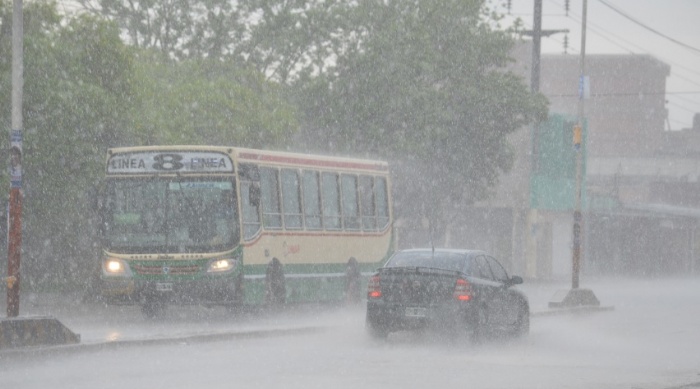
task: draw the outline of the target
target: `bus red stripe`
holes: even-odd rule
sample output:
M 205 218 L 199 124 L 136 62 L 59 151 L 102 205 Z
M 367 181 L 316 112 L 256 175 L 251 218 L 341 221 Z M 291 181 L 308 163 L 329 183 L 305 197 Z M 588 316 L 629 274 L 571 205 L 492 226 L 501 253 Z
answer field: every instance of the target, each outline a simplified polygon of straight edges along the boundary
M 366 163 L 346 161 L 329 161 L 306 158 L 302 158 L 286 156 L 281 156 L 267 155 L 245 152 L 239 153 L 239 158 L 242 159 L 269 162 L 285 163 L 319 167 L 329 167 L 355 169 L 385 171 L 389 170 L 387 166 L 379 163 Z

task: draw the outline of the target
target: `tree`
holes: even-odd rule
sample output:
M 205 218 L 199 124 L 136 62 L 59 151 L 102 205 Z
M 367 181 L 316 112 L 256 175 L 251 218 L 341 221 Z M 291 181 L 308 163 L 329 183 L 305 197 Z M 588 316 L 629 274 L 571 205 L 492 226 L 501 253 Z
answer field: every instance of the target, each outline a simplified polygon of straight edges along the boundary
M 409 220 L 428 219 L 436 230 L 443 229 L 460 208 L 486 198 L 498 181 L 498 177 L 512 166 L 512 151 L 506 139 L 507 135 L 546 114 L 546 102 L 542 96 L 532 96 L 522 80 L 506 70 L 513 41 L 509 33 L 494 28 L 499 19 L 490 13 L 483 0 L 427 0 L 373 1 L 359 1 L 352 15 L 356 39 L 337 60 L 335 68 L 307 85 L 300 101 L 306 108 L 307 140 L 316 139 L 316 148 L 351 154 L 362 154 L 392 159 L 396 174 L 395 189 L 398 216 L 406 215 Z
M 128 144 L 192 143 L 245 145 L 249 147 L 266 147 L 286 144 L 298 127 L 295 110 L 286 100 L 284 85 L 268 82 L 269 65 L 263 61 L 254 61 L 251 53 L 261 51 L 250 46 L 256 35 L 250 31 L 268 1 L 194 0 L 139 1 L 125 0 L 77 0 L 89 14 L 112 21 L 118 26 L 127 43 L 136 49 L 135 78 L 139 80 L 132 96 L 133 109 L 131 117 L 135 135 Z
M 349 16 L 355 6 L 354 2 L 334 0 L 254 0 L 241 2 L 245 15 L 256 16 L 247 18 L 250 32 L 248 39 L 243 40 L 236 52 L 236 58 L 242 58 L 272 80 L 285 84 L 293 84 L 300 79 L 314 78 L 332 69 L 335 61 L 346 50 L 348 41 L 352 39 L 354 30 Z
M 102 14 L 114 19 L 126 30 L 136 22 L 151 29 L 142 36 L 163 35 L 163 25 L 172 27 L 170 35 L 178 37 L 174 48 L 159 46 L 168 57 L 222 59 L 228 63 L 245 64 L 256 69 L 268 79 L 291 87 L 297 103 L 306 113 L 306 135 L 297 148 L 335 151 L 348 154 L 362 154 L 394 159 L 400 179 L 395 182 L 409 189 L 397 200 L 420 202 L 405 208 L 420 210 L 433 221 L 442 220 L 453 204 L 464 205 L 485 198 L 496 183 L 500 174 L 510 168 L 513 158 L 505 136 L 546 113 L 546 104 L 542 96 L 532 96 L 522 81 L 505 70 L 513 42 L 511 34 L 498 26 L 499 16 L 489 11 L 487 0 L 362 0 L 355 2 L 335 0 L 207 0 L 189 1 L 187 7 L 176 0 L 159 4 L 148 2 L 93 0 L 100 4 Z M 191 27 L 177 23 L 178 17 L 188 11 Z M 180 11 L 168 13 L 159 10 L 168 3 Z M 161 40 L 132 38 L 132 42 L 157 42 Z M 132 13 L 118 11 L 124 7 L 136 10 Z M 146 25 L 138 20 L 151 20 Z
M 23 187 L 25 195 L 23 215 L 23 272 L 26 288 L 35 285 L 82 285 L 98 264 L 99 250 L 97 243 L 95 205 L 97 189 L 102 180 L 106 148 L 123 145 L 189 143 L 242 145 L 252 147 L 285 146 L 298 127 L 295 108 L 284 100 L 285 88 L 267 81 L 258 71 L 217 59 L 199 58 L 176 61 L 149 50 L 127 46 L 121 41 L 119 26 L 100 17 L 86 15 L 69 18 L 58 14 L 55 3 L 25 2 L 24 129 Z M 11 69 L 11 1 L 0 0 L 0 88 L 10 91 Z M 8 93 L 0 95 L 0 122 L 8 135 L 0 138 L 0 149 L 9 150 L 10 97 Z M 7 174 L 0 172 L 0 184 L 9 189 Z
M 259 72 L 216 59 L 190 59 L 175 61 L 164 59 L 160 56 L 141 51 L 135 70 L 135 76 L 140 82 L 134 93 L 133 118 L 134 138 L 128 140 L 130 144 L 220 144 L 253 147 L 283 147 L 298 129 L 295 107 L 286 102 L 283 88 L 276 84 L 266 81 Z
M 329 68 L 331 60 L 344 50 L 344 42 L 348 34 L 347 16 L 353 2 L 320 0 L 168 0 L 164 1 L 102 0 L 78 0 L 84 10 L 116 22 L 130 44 L 136 47 L 156 50 L 167 58 L 186 59 L 220 59 L 249 66 L 256 69 L 268 79 L 284 84 L 291 84 L 302 75 L 315 75 Z
M 55 3 L 27 2 L 24 11 L 24 101 L 23 106 L 24 126 L 23 187 L 25 198 L 23 213 L 23 248 L 22 271 L 26 287 L 35 284 L 49 285 L 85 279 L 96 262 L 93 192 L 103 171 L 104 150 L 117 139 L 128 136 L 129 128 L 127 124 L 131 81 L 132 56 L 129 49 L 121 43 L 117 29 L 111 24 L 88 17 L 66 20 L 58 14 Z M 9 41 L 11 37 L 4 31 L 11 31 L 11 7 L 5 7 L 6 1 L 0 1 L 0 35 L 0 77 L 4 85 L 9 76 L 9 70 L 4 61 L 11 58 Z M 9 110 L 3 109 L 0 115 L 2 126 L 9 131 Z M 9 149 L 8 137 L 0 137 L 0 149 Z M 3 174 L 3 188 L 9 188 L 8 178 Z M 2 107 L 10 106 L 3 101 Z
M 192 35 L 196 21 L 194 13 L 197 4 L 203 2 L 194 2 L 187 0 L 150 0 L 136 1 L 102 0 L 76 0 L 87 10 L 98 16 L 104 17 L 115 22 L 119 27 L 129 38 L 129 45 L 140 48 L 155 48 L 164 54 L 178 56 L 183 55 L 184 46 L 183 41 L 188 39 Z

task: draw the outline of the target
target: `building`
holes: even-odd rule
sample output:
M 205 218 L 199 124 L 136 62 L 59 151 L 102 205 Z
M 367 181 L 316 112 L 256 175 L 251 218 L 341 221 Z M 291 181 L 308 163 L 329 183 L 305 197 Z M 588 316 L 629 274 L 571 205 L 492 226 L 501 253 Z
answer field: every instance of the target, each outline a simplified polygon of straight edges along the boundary
M 700 266 L 697 239 L 697 227 L 700 216 L 700 127 L 678 132 L 666 132 L 665 84 L 671 68 L 650 55 L 588 55 L 585 59 L 585 72 L 590 80 L 590 97 L 584 100 L 585 129 L 583 207 L 583 274 L 624 274 L 646 275 L 695 273 Z M 515 168 L 502 177 L 496 196 L 471 208 L 465 218 L 476 222 L 465 225 L 457 235 L 468 237 L 466 244 L 490 250 L 503 259 L 512 272 L 535 278 L 567 278 L 571 276 L 574 185 L 572 168 L 575 152 L 571 146 L 573 124 L 577 122 L 580 57 L 568 55 L 542 55 L 540 91 L 550 100 L 550 121 L 535 127 L 520 129 L 509 139 L 518 151 Z M 530 77 L 531 44 L 523 44 L 514 50 L 515 62 L 510 70 L 522 75 L 526 82 Z

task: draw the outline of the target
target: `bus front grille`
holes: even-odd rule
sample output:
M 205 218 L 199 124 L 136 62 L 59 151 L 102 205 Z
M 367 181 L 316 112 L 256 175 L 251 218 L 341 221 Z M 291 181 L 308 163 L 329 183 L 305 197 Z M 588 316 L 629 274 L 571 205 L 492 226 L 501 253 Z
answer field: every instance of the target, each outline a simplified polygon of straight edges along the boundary
M 180 266 L 156 265 L 142 265 L 136 264 L 132 265 L 132 269 L 140 275 L 190 275 L 199 273 L 201 271 L 201 267 L 196 265 Z

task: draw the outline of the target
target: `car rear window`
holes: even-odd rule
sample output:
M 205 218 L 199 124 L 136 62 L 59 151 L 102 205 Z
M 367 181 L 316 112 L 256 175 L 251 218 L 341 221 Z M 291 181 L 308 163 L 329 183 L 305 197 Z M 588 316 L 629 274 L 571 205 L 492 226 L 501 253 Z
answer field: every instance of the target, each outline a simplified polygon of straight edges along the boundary
M 401 252 L 393 256 L 385 267 L 426 267 L 463 272 L 465 269 L 465 255 L 457 253 L 444 253 L 436 252 L 434 255 L 430 252 Z

